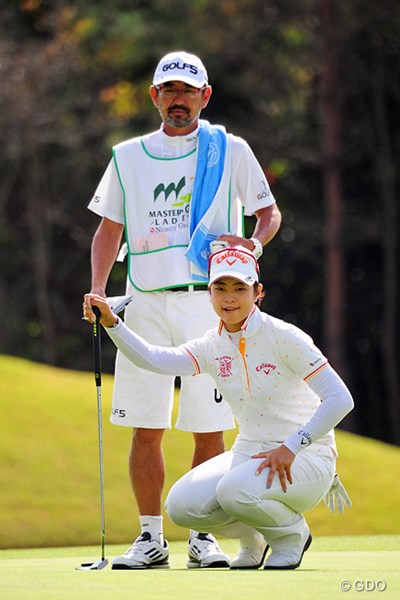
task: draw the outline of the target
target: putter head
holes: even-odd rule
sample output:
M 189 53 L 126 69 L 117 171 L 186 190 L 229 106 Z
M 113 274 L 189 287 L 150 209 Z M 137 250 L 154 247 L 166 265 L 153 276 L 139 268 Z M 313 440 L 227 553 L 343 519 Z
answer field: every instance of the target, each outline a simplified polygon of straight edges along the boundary
M 132 300 L 132 295 L 127 295 L 123 296 L 118 296 L 106 298 L 111 310 L 116 314 L 117 314 L 123 310 Z
M 78 567 L 75 568 L 75 570 L 100 570 L 104 568 L 105 568 L 108 563 L 108 559 L 104 558 L 96 562 L 84 563 L 83 563 Z

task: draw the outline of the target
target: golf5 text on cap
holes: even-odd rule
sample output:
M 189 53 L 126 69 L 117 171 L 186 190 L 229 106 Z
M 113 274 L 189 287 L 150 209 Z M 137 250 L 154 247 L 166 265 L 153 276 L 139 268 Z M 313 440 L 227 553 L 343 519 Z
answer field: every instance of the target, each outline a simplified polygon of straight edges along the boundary
M 209 286 L 220 278 L 227 277 L 231 277 L 239 280 L 250 286 L 259 281 L 258 272 L 258 264 L 254 254 L 245 248 L 241 247 L 227 247 L 216 252 L 209 257 Z
M 201 88 L 208 85 L 208 77 L 207 72 L 202 62 L 197 56 L 181 51 L 177 51 L 168 54 L 161 59 L 155 71 L 153 79 L 153 85 L 157 86 L 169 81 L 180 81 L 197 88 Z

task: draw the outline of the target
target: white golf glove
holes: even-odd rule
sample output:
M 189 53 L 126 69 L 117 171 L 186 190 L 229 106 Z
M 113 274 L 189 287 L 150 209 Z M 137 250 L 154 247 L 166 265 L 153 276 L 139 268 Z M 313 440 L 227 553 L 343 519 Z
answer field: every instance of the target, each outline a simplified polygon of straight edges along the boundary
M 346 491 L 339 478 L 339 474 L 335 474 L 333 482 L 330 488 L 324 498 L 324 502 L 326 507 L 333 513 L 337 510 L 338 514 L 343 514 L 345 507 L 350 508 L 352 507 L 352 503 Z

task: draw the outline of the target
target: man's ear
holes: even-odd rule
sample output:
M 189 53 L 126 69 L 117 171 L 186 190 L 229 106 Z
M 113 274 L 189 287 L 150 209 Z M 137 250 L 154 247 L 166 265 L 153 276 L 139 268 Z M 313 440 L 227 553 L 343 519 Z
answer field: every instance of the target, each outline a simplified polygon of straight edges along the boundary
M 150 85 L 149 90 L 152 101 L 156 108 L 158 108 L 158 93 L 157 89 L 154 85 Z
M 212 89 L 211 85 L 208 85 L 205 89 L 203 93 L 203 97 L 202 108 L 203 110 L 208 104 L 212 94 Z

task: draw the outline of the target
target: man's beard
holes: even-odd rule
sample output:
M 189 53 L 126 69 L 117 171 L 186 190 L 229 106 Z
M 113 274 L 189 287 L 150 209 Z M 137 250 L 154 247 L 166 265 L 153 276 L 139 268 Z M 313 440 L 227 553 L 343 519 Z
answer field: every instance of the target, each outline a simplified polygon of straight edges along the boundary
M 197 120 L 199 116 L 201 111 L 199 109 L 198 113 L 191 117 L 187 110 L 187 116 L 178 117 L 174 117 L 169 115 L 169 111 L 173 111 L 172 110 L 177 107 L 171 107 L 168 112 L 167 116 L 165 117 L 164 122 L 171 127 L 176 128 L 185 128 L 193 124 Z M 160 111 L 159 110 L 161 118 L 163 118 Z
M 167 116 L 164 122 L 168 125 L 174 128 L 185 128 L 189 126 L 193 123 L 194 119 L 191 119 L 190 116 L 186 116 L 188 117 L 182 119 L 178 119 L 171 117 Z

